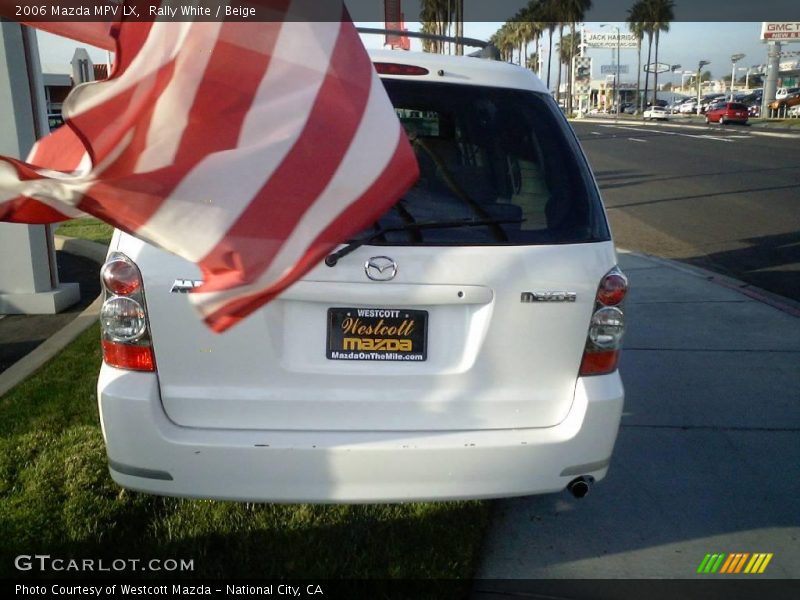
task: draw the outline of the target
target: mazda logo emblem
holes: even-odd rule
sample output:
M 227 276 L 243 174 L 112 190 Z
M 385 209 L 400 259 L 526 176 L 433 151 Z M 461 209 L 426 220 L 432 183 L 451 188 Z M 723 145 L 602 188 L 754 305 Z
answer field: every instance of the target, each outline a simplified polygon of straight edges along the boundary
M 391 280 L 396 276 L 397 270 L 397 265 L 393 259 L 385 256 L 371 257 L 365 264 L 365 273 L 370 280 L 377 281 L 387 281 Z

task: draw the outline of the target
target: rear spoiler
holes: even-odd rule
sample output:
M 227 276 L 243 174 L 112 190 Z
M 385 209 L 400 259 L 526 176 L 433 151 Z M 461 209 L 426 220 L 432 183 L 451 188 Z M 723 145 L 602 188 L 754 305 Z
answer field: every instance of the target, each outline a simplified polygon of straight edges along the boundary
M 401 31 L 392 29 L 357 27 L 357 32 L 367 34 L 386 35 L 424 39 L 436 41 L 444 41 L 471 47 L 475 47 L 479 49 L 467 56 L 493 60 L 499 60 L 501 59 L 499 50 L 490 42 L 473 38 L 447 36 L 411 31 Z

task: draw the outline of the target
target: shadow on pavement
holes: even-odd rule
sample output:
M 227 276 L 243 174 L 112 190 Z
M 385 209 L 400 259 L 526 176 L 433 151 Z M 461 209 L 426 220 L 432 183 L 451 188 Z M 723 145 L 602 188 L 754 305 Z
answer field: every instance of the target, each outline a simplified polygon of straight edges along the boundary
M 100 294 L 99 270 L 100 266 L 92 260 L 63 252 L 56 252 L 60 281 L 66 283 L 78 282 L 80 286 L 80 301 L 62 313 L 51 315 L 8 315 L 0 320 L 0 372 L 4 371 L 78 316 Z

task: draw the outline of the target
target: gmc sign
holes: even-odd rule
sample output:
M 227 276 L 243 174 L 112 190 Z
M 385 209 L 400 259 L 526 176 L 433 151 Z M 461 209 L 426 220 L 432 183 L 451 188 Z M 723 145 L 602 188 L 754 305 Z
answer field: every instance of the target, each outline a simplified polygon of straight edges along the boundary
M 761 39 L 767 41 L 779 41 L 796 42 L 800 41 L 800 22 L 762 22 Z

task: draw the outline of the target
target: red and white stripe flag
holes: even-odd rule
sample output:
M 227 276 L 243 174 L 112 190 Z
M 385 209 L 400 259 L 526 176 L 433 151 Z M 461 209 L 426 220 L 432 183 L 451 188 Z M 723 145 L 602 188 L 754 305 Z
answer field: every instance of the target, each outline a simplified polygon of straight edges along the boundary
M 77 87 L 64 104 L 65 126 L 37 143 L 26 162 L 0 157 L 0 220 L 33 223 L 55 222 L 86 212 L 138 237 L 199 264 L 206 283 L 188 296 L 213 331 L 225 330 L 279 294 L 321 260 L 331 249 L 377 219 L 411 186 L 419 174 L 414 154 L 359 38 L 340 2 L 309 0 L 274 1 L 286 14 L 281 22 L 124 22 L 116 29 L 117 63 L 111 79 Z M 327 22 L 294 21 L 293 11 L 307 11 L 310 7 Z

